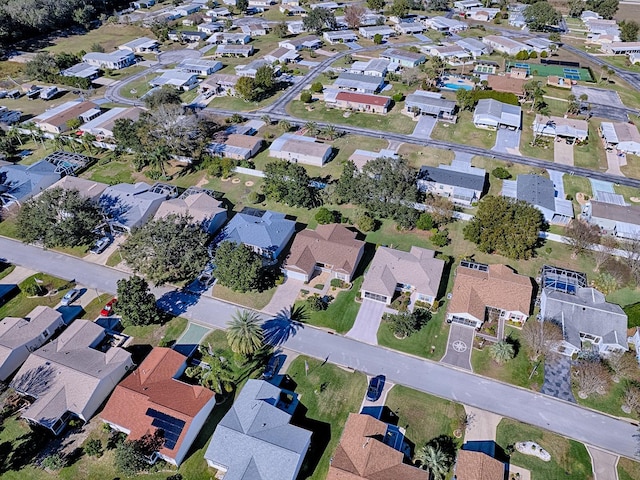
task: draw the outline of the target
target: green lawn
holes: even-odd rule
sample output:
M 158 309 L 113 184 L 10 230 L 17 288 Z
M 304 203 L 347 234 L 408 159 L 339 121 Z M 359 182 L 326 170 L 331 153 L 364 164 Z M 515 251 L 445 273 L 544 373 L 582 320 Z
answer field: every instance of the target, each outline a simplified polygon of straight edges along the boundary
M 15 217 L 11 218 L 8 218 L 0 222 L 0 235 L 12 238 L 18 238 L 17 229 L 17 223 Z
M 114 296 L 110 294 L 106 293 L 102 294 L 91 301 L 88 305 L 84 307 L 84 312 L 80 317 L 89 320 L 94 320 L 98 318 L 102 309 L 108 301 L 110 301 Z
M 640 157 L 633 155 L 629 154 L 626 155 L 627 165 L 621 167 L 621 171 L 625 176 L 633 178 L 640 178 Z
M 525 346 L 521 344 L 520 337 L 520 330 L 507 326 L 504 333 L 515 340 L 519 346 L 516 357 L 512 360 L 502 365 L 497 364 L 490 356 L 488 346 L 481 350 L 473 349 L 471 360 L 473 371 L 477 374 L 497 379 L 497 380 L 537 391 L 541 388 L 544 377 L 544 368 L 542 362 L 530 380 L 529 377 L 535 366 L 529 359 L 525 351 Z
M 604 56 L 600 58 L 607 62 L 616 67 L 634 72 L 640 72 L 640 66 L 636 64 L 631 64 L 631 63 L 626 55 L 616 55 L 612 56 Z
M 57 278 L 43 273 L 38 273 L 28 278 L 19 285 L 21 291 L 16 296 L 0 307 L 0 318 L 9 316 L 14 317 L 24 317 L 37 306 L 42 305 L 53 307 L 57 304 L 68 289 L 72 288 L 74 284 L 62 279 Z M 42 286 L 49 291 L 59 289 L 58 293 L 44 297 L 37 297 L 29 298 L 22 290 L 22 286 L 33 281 L 34 277 L 42 281 Z
M 600 140 L 597 129 L 597 126 L 600 122 L 594 119 L 589 122 L 589 138 L 586 144 L 574 146 L 574 164 L 578 167 L 588 168 L 593 170 L 606 171 L 608 167 L 606 156 L 603 144 Z
M 325 311 L 308 311 L 309 315 L 307 322 L 312 325 L 333 330 L 339 333 L 346 333 L 352 327 L 360 307 L 360 304 L 355 301 L 355 297 L 357 296 L 363 280 L 362 276 L 354 280 L 351 290 L 339 292 L 335 299 Z M 304 302 L 298 302 L 298 304 L 304 304 Z
M 46 50 L 55 53 L 76 53 L 82 50 L 90 51 L 90 46 L 96 43 L 102 46 L 106 52 L 112 51 L 120 45 L 139 37 L 146 36 L 154 38 L 153 34 L 147 29 L 136 25 L 112 24 L 105 24 L 99 28 L 80 35 L 71 35 L 67 37 L 60 37 L 54 41 L 54 45 L 46 48 Z
M 4 278 L 11 273 L 12 273 L 15 268 L 15 266 L 11 264 L 0 262 L 0 280 Z
M 618 471 L 619 480 L 636 480 L 640 478 L 640 463 L 631 460 L 626 458 L 620 458 L 618 464 L 617 472 Z
M 213 288 L 213 296 L 224 301 L 244 306 L 251 309 L 260 310 L 268 304 L 276 290 L 276 286 L 261 292 L 254 291 L 242 293 L 243 292 L 236 292 L 226 287 L 219 284 L 216 284 Z
M 430 137 L 436 140 L 459 142 L 487 149 L 491 149 L 495 145 L 496 137 L 496 132 L 494 131 L 476 128 L 473 122 L 473 112 L 463 111 L 458 114 L 458 118 L 456 123 L 452 124 L 441 121 L 438 121 Z
M 227 96 L 215 97 L 208 103 L 208 107 L 215 108 L 226 109 L 240 112 L 257 110 L 266 106 L 274 102 L 278 97 L 282 95 L 283 91 L 279 91 L 274 95 L 258 102 L 249 102 L 239 97 L 233 96 Z M 232 74 L 235 72 L 223 72 Z
M 296 391 L 299 395 L 301 404 L 307 409 L 306 418 L 325 424 L 326 430 L 321 429 L 321 434 L 315 436 L 302 468 L 299 478 L 309 478 L 313 480 L 322 480 L 326 477 L 331 457 L 334 453 L 349 413 L 358 413 L 366 388 L 366 377 L 360 372 L 350 372 L 333 365 L 311 358 L 300 356 L 293 361 L 287 372 L 297 384 Z M 308 374 L 305 372 L 305 362 L 309 365 Z
M 640 418 L 637 412 L 633 410 L 630 414 L 623 412 L 621 408 L 623 403 L 623 398 L 625 387 L 625 381 L 618 383 L 611 383 L 605 395 L 594 394 L 586 399 L 581 399 L 578 395 L 578 389 L 576 385 L 572 385 L 574 396 L 578 404 L 600 411 L 604 412 L 617 417 L 621 416 L 633 418 L 637 420 Z
M 132 183 L 137 180 L 133 175 L 137 176 L 132 165 L 129 161 L 112 161 L 101 165 L 98 163 L 82 174 L 81 176 L 97 182 L 105 183 L 109 185 L 114 185 L 120 183 Z
M 386 406 L 398 415 L 398 425 L 406 428 L 406 437 L 419 448 L 431 440 L 441 435 L 452 436 L 454 431 L 458 428 L 459 419 L 465 415 L 464 407 L 460 404 L 430 395 L 396 384 L 389 392 L 386 401 Z
M 511 456 L 511 463 L 532 470 L 532 480 L 551 480 L 564 479 L 587 480 L 592 478 L 592 469 L 589 455 L 584 445 L 544 430 L 509 419 L 503 419 L 497 427 L 497 444 L 504 449 L 509 445 L 522 441 L 534 441 L 551 454 L 551 462 L 545 462 L 536 457 L 522 454 L 516 451 Z
M 160 326 L 155 324 L 142 326 L 127 326 L 124 330 L 125 334 L 133 337 L 133 344 L 157 346 L 161 344 L 168 344 L 176 340 L 187 327 L 188 319 L 181 317 L 174 317 Z
M 548 137 L 543 137 L 538 140 L 538 146 L 531 146 L 533 139 L 533 131 L 532 127 L 535 116 L 535 114 L 523 110 L 523 125 L 519 149 L 522 155 L 538 158 L 552 162 L 554 161 L 554 150 L 553 139 Z
M 574 208 L 574 212 L 576 215 L 580 213 L 581 207 L 576 200 L 578 191 L 590 197 L 592 196 L 592 188 L 589 179 L 573 175 L 564 175 L 563 180 L 566 196 L 572 199 Z
M 454 157 L 454 152 L 450 150 L 421 146 L 413 144 L 403 143 L 398 150 L 399 155 L 407 159 L 412 167 L 418 169 L 423 165 L 436 166 L 443 164 L 450 164 Z

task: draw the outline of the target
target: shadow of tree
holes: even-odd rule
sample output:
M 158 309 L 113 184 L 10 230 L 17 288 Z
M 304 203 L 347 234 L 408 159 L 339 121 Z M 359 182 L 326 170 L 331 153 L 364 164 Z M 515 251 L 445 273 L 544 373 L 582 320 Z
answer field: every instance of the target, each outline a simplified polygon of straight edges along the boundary
M 309 315 L 304 305 L 295 305 L 281 309 L 275 317 L 264 322 L 262 326 L 264 335 L 264 340 L 267 345 L 278 346 L 284 343 L 291 337 L 295 335 L 299 329 L 304 328 L 303 322 L 309 319 Z
M 186 312 L 187 309 L 197 304 L 200 298 L 200 292 L 188 292 L 177 290 L 173 290 L 162 295 L 157 301 L 157 305 L 162 311 L 169 312 L 174 315 L 179 316 Z

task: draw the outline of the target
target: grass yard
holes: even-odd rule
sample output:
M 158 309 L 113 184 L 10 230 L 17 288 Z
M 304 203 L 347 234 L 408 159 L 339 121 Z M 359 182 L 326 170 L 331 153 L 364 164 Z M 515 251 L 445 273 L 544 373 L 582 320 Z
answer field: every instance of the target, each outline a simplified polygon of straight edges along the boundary
M 574 383 L 572 386 L 574 396 L 579 405 L 585 406 L 618 417 L 629 417 L 637 420 L 640 418 L 634 409 L 629 415 L 622 411 L 623 398 L 625 387 L 625 382 L 621 381 L 620 383 L 611 383 L 605 395 L 594 394 L 586 399 L 581 399 L 578 395 L 578 389 Z
M 480 129 L 476 128 L 472 120 L 473 116 L 472 112 L 467 111 L 463 111 L 458 114 L 457 123 L 454 124 L 438 121 L 430 137 L 436 140 L 451 141 L 462 141 L 466 144 L 483 148 L 490 149 L 495 145 L 496 137 L 496 132 L 488 130 Z
M 235 96 L 223 96 L 215 97 L 208 103 L 208 107 L 224 109 L 241 112 L 244 111 L 253 111 L 264 107 L 272 103 L 283 94 L 284 90 L 280 90 L 273 95 L 265 99 L 258 102 L 250 102 Z M 234 73 L 232 72 L 224 72 L 227 73 Z
M 67 290 L 73 287 L 74 283 L 42 273 L 39 273 L 27 278 L 19 285 L 20 291 L 19 293 L 0 307 L 0 318 L 7 317 L 26 317 L 36 306 L 43 305 L 53 307 L 58 303 Z M 34 277 L 42 281 L 42 286 L 49 291 L 58 290 L 56 294 L 43 297 L 28 297 L 23 290 L 23 286 L 34 281 Z
M 310 318 L 305 322 L 318 327 L 330 329 L 342 334 L 350 330 L 354 323 L 361 304 L 356 302 L 354 298 L 358 295 L 363 279 L 362 275 L 354 280 L 351 289 L 338 293 L 335 299 L 325 311 L 311 311 L 307 309 Z M 297 303 L 304 306 L 305 302 L 302 301 Z M 363 260 L 363 264 L 368 262 Z
M 640 463 L 631 460 L 623 457 L 619 459 L 617 471 L 618 472 L 619 480 L 635 480 L 640 478 Z
M 142 36 L 154 37 L 150 30 L 136 25 L 105 24 L 98 28 L 81 35 L 72 35 L 65 37 L 60 37 L 55 40 L 53 45 L 44 49 L 52 53 L 76 53 L 82 50 L 89 51 L 92 44 L 98 44 L 102 46 L 106 52 L 110 52 L 120 45 Z
M 415 127 L 415 123 L 407 116 L 401 113 L 403 101 L 394 105 L 391 111 L 385 115 L 377 114 L 371 114 L 359 112 L 351 112 L 345 118 L 345 111 L 339 109 L 327 108 L 322 101 L 317 101 L 311 104 L 305 104 L 298 100 L 294 100 L 287 107 L 288 112 L 295 117 L 309 121 L 318 121 L 338 125 L 342 124 L 357 127 L 406 134 L 412 133 Z M 381 134 L 380 138 L 384 138 Z
M 312 480 L 322 480 L 326 477 L 330 462 L 336 448 L 349 413 L 358 413 L 366 388 L 366 377 L 361 373 L 348 371 L 327 363 L 311 358 L 300 356 L 293 361 L 287 372 L 297 383 L 296 391 L 299 395 L 301 404 L 307 409 L 306 417 L 320 429 L 319 435 L 314 435 L 309 452 L 305 458 L 299 478 L 308 478 Z M 305 362 L 309 365 L 308 374 L 305 372 Z
M 106 293 L 99 296 L 92 300 L 89 304 L 84 307 L 84 311 L 80 318 L 88 319 L 93 321 L 99 317 L 102 309 L 108 301 L 110 301 L 114 296 L 110 294 Z
M 581 211 L 581 205 L 576 201 L 577 193 L 581 192 L 590 197 L 592 196 L 592 188 L 589 179 L 573 175 L 564 175 L 563 180 L 566 196 L 572 200 L 575 215 L 577 216 Z
M 0 262 L 0 280 L 12 273 L 15 268 L 15 266 L 11 264 Z
M 507 326 L 504 333 L 515 340 L 519 346 L 517 349 L 517 353 L 514 359 L 502 365 L 498 364 L 490 357 L 488 344 L 483 350 L 473 349 L 471 360 L 473 371 L 478 374 L 496 379 L 501 381 L 507 383 L 534 390 L 539 391 L 542 385 L 544 377 L 544 368 L 542 362 L 538 367 L 534 375 L 529 380 L 529 376 L 535 366 L 529 359 L 520 340 L 520 330 Z
M 523 110 L 523 126 L 519 149 L 523 156 L 528 156 L 538 158 L 552 162 L 554 161 L 554 156 L 553 139 L 548 137 L 544 137 L 538 140 L 539 146 L 532 146 L 533 138 L 533 131 L 532 127 L 535 116 L 535 113 L 529 113 L 525 110 Z
M 18 238 L 17 229 L 17 223 L 15 217 L 7 218 L 0 222 L 0 235 L 7 237 L 14 238 L 14 239 Z
M 549 480 L 566 479 L 585 480 L 592 479 L 592 469 L 589 455 L 584 445 L 580 443 L 532 426 L 508 419 L 503 419 L 497 427 L 497 444 L 504 449 L 509 445 L 522 441 L 534 441 L 551 454 L 551 462 L 545 462 L 536 457 L 522 454 L 516 451 L 511 456 L 510 463 L 532 470 L 532 480 Z
M 146 345 L 157 346 L 162 343 L 169 344 L 177 339 L 187 327 L 188 319 L 181 317 L 174 317 L 160 326 L 156 324 L 141 326 L 129 326 L 124 329 L 124 334 L 133 337 L 133 345 Z
M 459 419 L 465 415 L 464 407 L 460 404 L 445 400 L 396 384 L 389 392 L 386 401 L 386 406 L 399 416 L 398 425 L 406 428 L 406 436 L 418 449 L 434 438 L 443 435 L 451 436 L 458 427 Z
M 627 177 L 636 178 L 636 179 L 640 178 L 640 157 L 634 155 L 626 154 L 627 165 L 620 168 L 623 174 Z
M 221 300 L 231 303 L 244 306 L 251 309 L 260 310 L 268 304 L 276 290 L 276 286 L 261 292 L 252 291 L 244 293 L 240 292 L 236 292 L 226 287 L 219 284 L 216 284 L 213 288 L 213 296 Z
M 80 176 L 95 181 L 105 183 L 109 185 L 114 185 L 120 183 L 131 183 L 143 179 L 143 175 L 135 171 L 131 163 L 125 160 L 126 161 L 113 161 L 101 165 L 99 162 Z
M 121 95 L 126 98 L 136 100 L 141 98 L 145 94 L 153 87 L 148 83 L 160 74 L 156 72 L 149 72 L 143 76 L 133 81 L 126 84 L 126 87 L 120 90 Z
M 589 123 L 589 141 L 585 144 L 574 146 L 574 162 L 575 166 L 600 171 L 606 171 L 608 167 L 604 146 L 599 137 L 597 129 L 597 125 L 601 122 L 593 120 Z
M 615 55 L 611 56 L 604 56 L 600 57 L 600 59 L 618 68 L 635 72 L 640 72 L 640 66 L 636 64 L 631 64 L 631 63 L 626 55 Z
M 454 157 L 454 152 L 450 150 L 441 149 L 430 147 L 425 147 L 413 144 L 403 143 L 398 150 L 398 154 L 409 161 L 410 165 L 418 170 L 422 165 L 437 166 L 441 164 L 450 164 Z
M 615 193 L 622 195 L 627 203 L 634 204 L 631 200 L 632 197 L 640 198 L 640 189 L 632 187 L 620 185 L 614 185 L 614 189 Z

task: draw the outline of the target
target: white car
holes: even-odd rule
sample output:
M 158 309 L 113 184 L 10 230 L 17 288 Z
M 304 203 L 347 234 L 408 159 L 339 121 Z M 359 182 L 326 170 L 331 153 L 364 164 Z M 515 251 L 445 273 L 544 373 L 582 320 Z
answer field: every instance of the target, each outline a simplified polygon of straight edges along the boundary
M 61 305 L 63 306 L 67 306 L 71 304 L 74 300 L 80 296 L 81 292 L 81 290 L 76 288 L 73 288 L 67 292 L 61 300 Z

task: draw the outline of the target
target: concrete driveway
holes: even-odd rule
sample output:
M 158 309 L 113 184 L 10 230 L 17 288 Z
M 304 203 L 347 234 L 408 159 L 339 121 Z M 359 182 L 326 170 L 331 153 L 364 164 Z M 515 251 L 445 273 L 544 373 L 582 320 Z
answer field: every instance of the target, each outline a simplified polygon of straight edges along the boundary
M 554 142 L 554 162 L 560 164 L 571 166 L 574 166 L 574 150 L 572 144 L 568 144 L 563 140 L 557 140 L 557 138 Z
M 433 117 L 429 115 L 422 115 L 419 119 L 413 131 L 412 136 L 418 138 L 429 139 L 433 129 L 437 122 L 437 118 Z
M 362 303 L 353 326 L 346 334 L 347 337 L 373 345 L 377 345 L 377 334 L 386 305 L 380 302 L 368 299 L 363 299 Z
M 609 453 L 595 447 L 589 445 L 585 445 L 592 460 L 592 467 L 594 475 L 594 480 L 618 480 L 617 469 L 617 465 L 619 458 L 619 456 Z
M 297 298 L 300 291 L 304 284 L 301 280 L 296 280 L 291 278 L 287 278 L 284 283 L 277 288 L 271 300 L 262 310 L 263 312 L 271 315 L 275 315 L 281 310 L 292 306 Z
M 464 405 L 465 412 L 469 419 L 464 438 L 465 442 L 470 441 L 485 441 L 489 440 L 496 441 L 496 429 L 503 417 L 487 411 Z
M 475 328 L 470 326 L 463 325 L 456 323 L 452 323 L 450 329 L 446 352 L 440 362 L 471 371 L 472 369 L 470 359 L 473 346 L 473 341 L 475 334 Z
M 521 132 L 520 130 L 512 131 L 513 130 L 499 128 L 497 131 L 496 142 L 492 150 L 499 152 L 520 155 L 519 147 Z
M 616 151 L 606 151 L 606 155 L 608 166 L 606 173 L 620 176 L 624 176 L 620 168 L 621 166 L 626 165 L 626 156 L 618 156 Z
M 557 192 L 557 198 L 563 199 L 566 197 L 563 180 L 564 173 L 553 170 L 547 169 L 551 180 L 553 181 L 555 191 Z
M 390 382 L 385 379 L 385 381 L 382 392 L 378 400 L 374 401 L 367 400 L 367 392 L 365 389 L 363 397 L 363 401 L 361 405 L 360 411 L 366 407 L 384 407 L 386 403 L 386 399 L 389 392 L 394 385 L 394 384 Z M 367 387 L 372 376 L 367 375 Z

